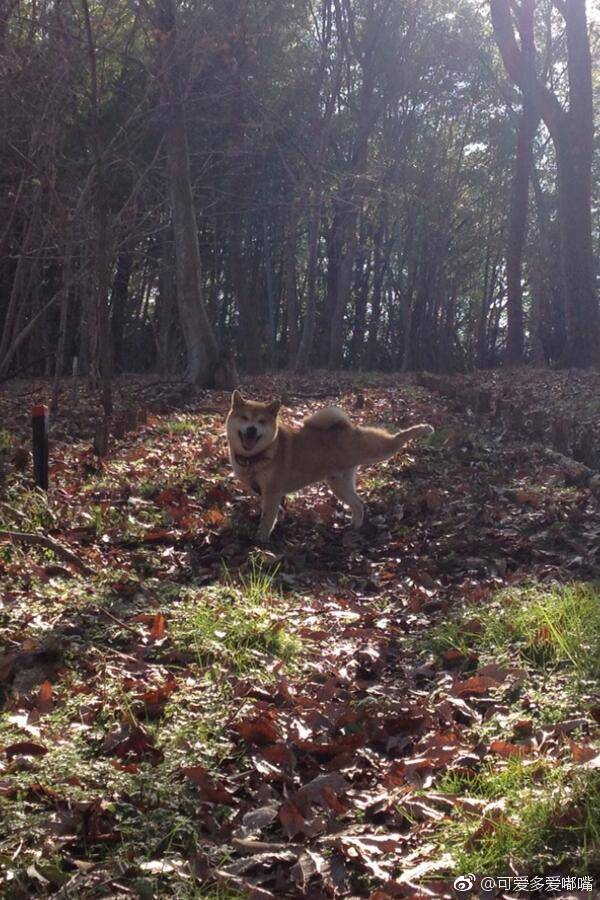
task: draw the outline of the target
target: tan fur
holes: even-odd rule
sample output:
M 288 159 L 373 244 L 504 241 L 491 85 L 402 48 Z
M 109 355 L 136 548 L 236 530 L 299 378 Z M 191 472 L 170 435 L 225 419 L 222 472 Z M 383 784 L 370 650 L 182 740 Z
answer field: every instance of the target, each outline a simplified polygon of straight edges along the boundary
M 361 465 L 369 465 L 391 457 L 414 438 L 432 433 L 432 426 L 425 424 L 417 425 L 393 435 L 379 429 L 354 426 L 343 411 L 335 407 L 321 410 L 306 419 L 300 428 L 293 428 L 278 422 L 279 402 L 261 403 L 245 399 L 235 390 L 226 423 L 231 461 L 235 474 L 244 485 L 261 494 L 262 514 L 257 536 L 260 541 L 267 541 L 275 523 L 280 503 L 285 494 L 319 481 L 326 481 L 336 496 L 351 508 L 354 526 L 361 527 L 365 509 L 355 490 L 356 468 Z M 241 438 L 247 428 L 254 429 L 260 435 L 250 448 Z
M 328 407 L 318 411 L 305 419 L 302 426 L 307 427 L 321 429 L 325 428 L 351 426 L 351 423 L 346 413 L 338 407 Z

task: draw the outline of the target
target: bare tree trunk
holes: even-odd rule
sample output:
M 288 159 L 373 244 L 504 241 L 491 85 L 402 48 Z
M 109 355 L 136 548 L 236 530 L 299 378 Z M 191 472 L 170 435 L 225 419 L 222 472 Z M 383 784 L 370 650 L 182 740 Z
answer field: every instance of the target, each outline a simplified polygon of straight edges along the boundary
M 353 369 L 360 369 L 365 360 L 365 339 L 367 320 L 367 309 L 373 262 L 369 226 L 363 221 L 360 230 L 360 247 L 357 253 L 354 280 L 354 288 L 353 292 L 355 304 L 352 337 L 350 342 L 349 355 L 350 364 Z
M 231 54 L 229 80 L 229 130 L 231 142 L 231 154 L 230 159 L 231 173 L 228 187 L 230 212 L 229 267 L 234 298 L 238 311 L 238 347 L 246 368 L 249 372 L 259 372 L 263 367 L 264 305 L 258 303 L 252 288 L 250 271 L 252 259 L 250 249 L 250 242 L 246 239 L 249 231 L 246 220 L 248 189 L 248 171 L 244 152 L 246 140 L 247 122 L 247 80 L 249 61 L 247 22 L 248 4 L 243 0 L 225 0 L 223 5 L 228 20 L 231 24 Z
M 567 295 L 567 326 L 568 338 L 564 363 L 578 368 L 600 363 L 599 341 L 600 337 L 598 300 L 595 283 L 595 264 L 593 251 L 591 206 L 594 127 L 591 54 L 587 24 L 585 0 L 566 0 L 558 6 L 566 21 L 568 56 L 569 94 L 569 115 L 561 118 L 557 133 L 558 180 L 561 216 L 561 240 L 565 280 L 569 288 Z
M 416 288 L 418 272 L 418 258 L 420 251 L 421 237 L 416 233 L 419 226 L 416 222 L 409 232 L 407 239 L 406 246 L 403 251 L 404 262 L 407 267 L 407 275 L 404 289 L 399 293 L 402 299 L 401 308 L 402 330 L 402 346 L 397 348 L 395 363 L 395 368 L 399 368 L 404 373 L 410 370 L 413 364 L 412 344 L 413 338 L 413 324 L 414 310 L 416 303 Z
M 180 52 L 174 0 L 156 0 L 156 21 L 160 34 L 158 41 L 159 77 L 166 111 L 167 152 L 173 223 L 177 280 L 177 298 L 181 324 L 187 351 L 188 379 L 196 387 L 211 386 L 218 357 L 218 346 L 206 310 L 203 298 L 201 267 L 190 170 L 188 142 L 182 80 L 179 61 Z
M 3 0 L 0 4 L 0 54 L 4 55 L 6 43 L 6 36 L 11 17 L 14 10 L 18 8 L 19 4 L 19 0 Z
M 37 189 L 34 194 L 32 211 L 28 220 L 22 240 L 21 247 L 14 273 L 6 313 L 4 318 L 2 334 L 0 341 L 0 374 L 6 374 L 12 358 L 8 359 L 11 345 L 17 331 L 19 314 L 22 310 L 23 290 L 25 281 L 28 256 L 35 241 L 39 239 L 39 229 L 41 210 L 41 190 Z
M 561 355 L 566 344 L 565 307 L 564 285 L 560 272 L 560 262 L 553 250 L 553 225 L 535 166 L 532 173 L 532 181 L 538 232 L 538 244 L 536 249 L 532 283 L 533 299 L 531 329 L 533 361 L 534 365 L 545 365 L 547 360 L 551 362 Z
M 321 188 L 319 184 L 314 190 L 309 205 L 308 238 L 308 262 L 305 315 L 300 345 L 293 366 L 295 372 L 301 371 L 308 366 L 313 345 L 316 326 L 317 308 L 317 291 L 318 251 L 322 203 Z
M 283 286 L 282 297 L 287 327 L 287 346 L 288 366 L 292 367 L 298 350 L 299 338 L 298 319 L 299 315 L 296 258 L 298 221 L 299 217 L 297 204 L 293 203 L 286 225 L 286 232 L 283 253 Z
M 376 63 L 382 39 L 390 22 L 391 1 L 383 0 L 380 4 L 371 2 L 367 6 L 363 36 L 360 43 L 357 39 L 355 24 L 355 13 L 349 0 L 334 0 L 337 27 L 347 46 L 347 53 L 351 47 L 360 68 L 362 83 L 360 90 L 357 129 L 353 149 L 349 175 L 341 197 L 341 243 L 342 251 L 331 321 L 328 361 L 329 368 L 336 369 L 342 365 L 345 332 L 344 319 L 349 296 L 357 244 L 357 222 L 361 211 L 364 192 L 364 177 L 367 167 L 371 134 L 375 124 L 378 108 L 378 96 L 376 92 Z M 347 36 L 343 22 L 342 8 L 347 22 Z
M 345 331 L 344 322 L 352 280 L 358 238 L 357 233 L 357 225 L 362 203 L 362 188 L 361 181 L 366 169 L 370 136 L 374 123 L 375 84 L 372 69 L 374 62 L 374 44 L 361 60 L 364 81 L 361 93 L 359 125 L 353 155 L 351 171 L 346 188 L 341 197 L 339 222 L 340 234 L 337 239 L 340 244 L 340 262 L 335 285 L 329 342 L 328 367 L 332 369 L 340 368 L 342 363 Z M 378 23 L 378 28 L 383 28 L 382 23 Z
M 120 250 L 117 257 L 116 269 L 112 285 L 110 303 L 113 366 L 118 371 L 127 371 L 127 362 L 124 356 L 124 336 L 128 315 L 128 306 L 129 286 L 133 262 L 133 251 L 129 248 Z
M 381 222 L 374 235 L 373 268 L 373 292 L 371 302 L 371 309 L 368 322 L 366 348 L 365 354 L 366 364 L 370 370 L 377 366 L 377 351 L 380 326 L 383 284 L 389 262 L 392 246 L 391 240 L 387 239 L 387 246 L 384 253 L 383 241 L 387 238 L 388 216 L 388 202 L 384 201 L 381 212 L 382 217 Z
M 98 374 L 101 386 L 103 407 L 106 415 L 111 415 L 113 406 L 111 385 L 112 365 L 110 342 L 109 295 L 109 228 L 108 185 L 106 177 L 103 154 L 100 142 L 99 111 L 99 91 L 96 61 L 96 49 L 93 36 L 88 0 L 81 0 L 84 18 L 90 69 L 92 145 L 95 171 L 95 183 L 96 189 L 95 206 L 97 222 L 96 273 L 95 295 L 96 299 L 97 321 Z M 97 373 L 92 370 L 91 375 L 94 381 Z
M 98 313 L 98 333 L 99 369 L 103 408 L 106 416 L 112 415 L 113 407 L 111 382 L 112 374 L 112 357 L 110 341 L 109 288 L 109 274 L 110 259 L 108 225 L 108 206 L 106 200 L 106 185 L 102 186 L 103 179 L 98 183 L 98 187 L 102 192 L 98 212 L 99 226 L 97 256 L 97 273 L 96 298 Z
M 510 0 L 490 0 L 494 32 L 507 71 L 513 81 L 536 107 L 548 127 L 556 152 L 558 176 L 559 214 L 561 237 L 561 267 L 566 301 L 567 341 L 562 364 L 583 368 L 599 362 L 600 318 L 595 283 L 595 268 L 593 252 L 591 206 L 591 173 L 594 133 L 591 58 L 585 0 L 555 0 L 554 4 L 566 22 L 569 90 L 568 107 L 563 107 L 557 96 L 531 70 L 515 37 Z
M 173 233 L 170 224 L 165 223 L 160 230 L 158 237 L 158 254 L 159 260 L 156 337 L 158 364 L 159 372 L 164 375 L 170 375 L 176 371 L 177 363 L 177 355 L 175 351 L 175 336 L 177 324 L 177 306 L 174 263 Z
M 567 125 L 557 148 L 562 275 L 566 286 L 566 309 L 567 345 L 561 362 L 565 365 L 575 367 L 586 367 L 600 363 L 598 341 L 598 304 L 595 288 L 595 269 L 593 253 L 591 215 L 591 183 L 590 172 L 578 158 L 578 148 L 571 146 L 570 129 Z
M 522 264 L 524 245 L 526 236 L 529 201 L 529 183 L 533 153 L 533 140 L 539 124 L 539 118 L 535 107 L 525 98 L 518 128 L 517 145 L 508 227 L 507 248 L 507 336 L 506 361 L 509 366 L 518 366 L 524 363 L 524 323 L 522 289 Z
M 344 321 L 348 304 L 356 253 L 357 241 L 357 227 L 358 211 L 350 206 L 355 201 L 351 200 L 343 218 L 341 258 L 335 281 L 333 300 L 333 307 L 329 335 L 329 349 L 327 364 L 330 369 L 340 369 L 342 364 L 344 339 L 346 330 Z
M 271 246 L 269 230 L 266 218 L 263 216 L 263 224 L 262 233 L 263 239 L 263 249 L 265 276 L 267 305 L 267 333 L 269 360 L 269 367 L 274 368 L 276 361 L 277 322 L 276 319 L 275 300 L 273 286 L 273 276 Z
M 317 320 L 317 283 L 319 256 L 319 240 L 321 232 L 321 220 L 324 200 L 323 165 L 335 109 L 342 83 L 343 54 L 339 53 L 335 59 L 331 49 L 334 32 L 334 20 L 339 14 L 339 0 L 323 0 L 321 30 L 317 29 L 317 38 L 321 46 L 321 55 L 310 106 L 310 118 L 311 130 L 315 137 L 315 149 L 311 160 L 313 172 L 306 187 L 308 218 L 308 251 L 305 314 L 298 352 L 293 362 L 293 371 L 301 371 L 307 367 L 312 354 Z M 331 85 L 328 94 L 322 99 L 321 92 L 329 77 Z M 338 32 L 336 38 L 341 40 Z
M 533 141 L 539 125 L 540 116 L 530 92 L 525 92 L 518 126 L 516 152 L 511 195 L 511 204 L 508 223 L 507 250 L 507 334 L 506 361 L 509 366 L 518 366 L 524 363 L 524 324 L 522 290 L 522 259 L 527 230 L 527 221 L 529 202 L 529 186 L 533 155 Z M 518 28 L 521 40 L 522 65 L 527 69 L 528 82 L 535 78 L 534 0 L 522 0 L 518 21 Z
M 70 229 L 66 241 L 62 272 L 61 301 L 58 337 L 57 343 L 51 407 L 54 411 L 58 409 L 58 405 L 60 385 L 60 379 L 64 372 L 66 364 L 66 347 L 70 298 L 72 266 L 72 247 L 73 237 Z
M 481 369 L 485 368 L 487 364 L 488 350 L 488 331 L 487 327 L 490 302 L 490 293 L 489 289 L 491 270 L 491 237 L 493 225 L 493 218 L 490 217 L 488 228 L 486 255 L 484 271 L 484 277 L 480 308 L 478 317 L 476 347 L 477 367 Z
M 543 294 L 539 286 L 534 283 L 532 285 L 532 299 L 530 323 L 531 361 L 534 367 L 541 367 L 545 365 L 545 359 L 543 342 L 542 337 L 542 320 L 543 316 L 542 301 Z

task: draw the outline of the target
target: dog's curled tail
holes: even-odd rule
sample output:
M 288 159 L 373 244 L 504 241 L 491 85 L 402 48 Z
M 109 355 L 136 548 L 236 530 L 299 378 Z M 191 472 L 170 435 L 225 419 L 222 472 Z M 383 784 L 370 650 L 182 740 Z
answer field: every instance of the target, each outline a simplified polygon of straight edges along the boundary
M 410 440 L 424 436 L 429 436 L 434 432 L 434 428 L 430 424 L 423 423 L 410 427 L 407 429 L 397 433 L 393 436 L 397 446 L 399 449 L 409 442 Z
M 328 429 L 337 428 L 350 427 L 351 423 L 347 415 L 344 411 L 337 407 L 332 406 L 319 410 L 304 420 L 302 424 L 306 427 L 324 430 Z

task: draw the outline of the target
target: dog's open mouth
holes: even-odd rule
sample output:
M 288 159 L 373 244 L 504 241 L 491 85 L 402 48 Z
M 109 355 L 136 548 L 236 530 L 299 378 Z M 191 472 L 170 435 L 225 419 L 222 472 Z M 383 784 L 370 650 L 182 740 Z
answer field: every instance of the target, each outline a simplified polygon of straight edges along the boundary
M 248 435 L 240 431 L 240 437 L 243 448 L 247 451 L 251 451 L 256 445 L 259 439 L 258 435 Z

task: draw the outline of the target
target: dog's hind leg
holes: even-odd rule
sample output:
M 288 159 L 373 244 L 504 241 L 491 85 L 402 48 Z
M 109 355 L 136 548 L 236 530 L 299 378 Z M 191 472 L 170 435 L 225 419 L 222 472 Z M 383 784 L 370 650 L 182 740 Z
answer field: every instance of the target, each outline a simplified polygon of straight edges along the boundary
M 364 519 L 364 505 L 356 492 L 355 482 L 356 474 L 356 469 L 349 469 L 326 479 L 328 485 L 336 497 L 341 501 L 349 506 L 352 513 L 353 524 L 355 528 L 360 528 Z

